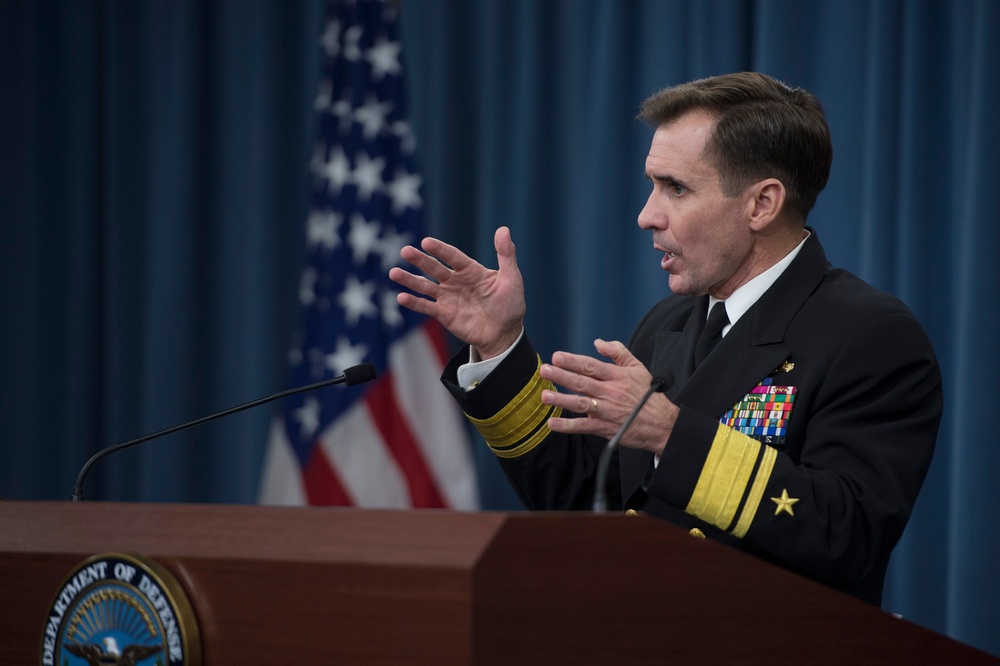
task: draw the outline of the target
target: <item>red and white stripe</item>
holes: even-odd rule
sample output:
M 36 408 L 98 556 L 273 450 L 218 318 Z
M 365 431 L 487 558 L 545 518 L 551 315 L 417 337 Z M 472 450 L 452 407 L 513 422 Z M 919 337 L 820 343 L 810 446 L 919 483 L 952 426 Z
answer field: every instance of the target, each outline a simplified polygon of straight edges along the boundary
M 263 504 L 352 506 L 378 508 L 448 508 L 471 511 L 479 507 L 476 479 L 466 426 L 455 405 L 438 379 L 447 357 L 442 330 L 435 322 L 428 322 L 392 345 L 389 355 L 390 370 L 381 375 L 358 402 L 319 435 L 310 460 L 302 468 L 292 450 L 279 416 L 272 427 L 260 500 Z

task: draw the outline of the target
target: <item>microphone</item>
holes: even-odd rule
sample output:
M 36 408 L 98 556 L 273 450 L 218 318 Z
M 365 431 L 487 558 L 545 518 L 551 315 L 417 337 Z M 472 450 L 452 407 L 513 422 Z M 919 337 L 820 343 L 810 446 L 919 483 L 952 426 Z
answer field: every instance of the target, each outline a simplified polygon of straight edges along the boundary
M 627 429 L 632 423 L 639 412 L 649 399 L 652 394 L 663 389 L 665 381 L 658 377 L 653 377 L 650 386 L 642 397 L 636 404 L 618 430 L 607 444 L 600 457 L 597 472 L 595 487 L 595 494 L 592 509 L 594 513 L 605 513 L 607 509 L 607 478 L 612 454 L 618 446 L 621 439 Z
M 128 441 L 110 446 L 98 452 L 85 463 L 78 476 L 73 490 L 72 501 L 83 501 L 83 485 L 90 468 L 97 462 L 113 452 L 127 448 L 229 415 L 263 404 L 296 394 L 318 389 L 335 384 L 345 384 L 349 386 L 364 383 L 375 379 L 377 375 L 374 363 L 368 362 L 347 368 L 344 373 L 334 378 L 308 385 L 290 389 L 231 408 L 199 419 L 178 425 Z

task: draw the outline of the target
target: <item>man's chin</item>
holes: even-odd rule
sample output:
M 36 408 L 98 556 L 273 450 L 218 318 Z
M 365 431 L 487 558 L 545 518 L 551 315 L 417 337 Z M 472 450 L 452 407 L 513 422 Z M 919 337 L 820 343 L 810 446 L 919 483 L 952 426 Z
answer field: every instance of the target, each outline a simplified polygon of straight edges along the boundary
M 670 274 L 668 281 L 668 285 L 672 293 L 676 295 L 691 295 L 692 291 L 690 283 L 679 276 L 675 274 Z

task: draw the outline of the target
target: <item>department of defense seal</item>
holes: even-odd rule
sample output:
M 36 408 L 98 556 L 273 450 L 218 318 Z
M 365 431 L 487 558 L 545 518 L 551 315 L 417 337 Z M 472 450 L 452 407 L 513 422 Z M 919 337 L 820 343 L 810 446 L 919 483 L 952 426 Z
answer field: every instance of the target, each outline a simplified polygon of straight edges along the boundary
M 106 553 L 91 557 L 76 567 L 60 587 L 50 608 L 43 632 L 40 663 L 44 666 L 108 665 L 129 666 L 201 666 L 200 636 L 195 616 L 182 588 L 168 571 L 152 560 L 141 556 L 118 553 Z

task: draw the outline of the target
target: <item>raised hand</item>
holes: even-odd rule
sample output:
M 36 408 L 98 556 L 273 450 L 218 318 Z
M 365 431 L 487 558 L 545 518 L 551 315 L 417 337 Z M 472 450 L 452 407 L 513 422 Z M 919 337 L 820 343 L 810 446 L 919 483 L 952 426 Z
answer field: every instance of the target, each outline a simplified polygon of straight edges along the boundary
M 502 226 L 496 232 L 494 241 L 498 259 L 498 270 L 488 269 L 454 247 L 434 238 L 423 238 L 420 249 L 408 245 L 401 250 L 401 257 L 423 272 L 425 276 L 417 275 L 399 268 L 392 268 L 389 273 L 390 279 L 417 294 L 402 292 L 397 297 L 399 304 L 409 309 L 435 318 L 456 337 L 475 348 L 483 360 L 500 354 L 513 344 L 522 331 L 525 306 L 523 282 L 516 261 L 515 249 L 508 228 Z

